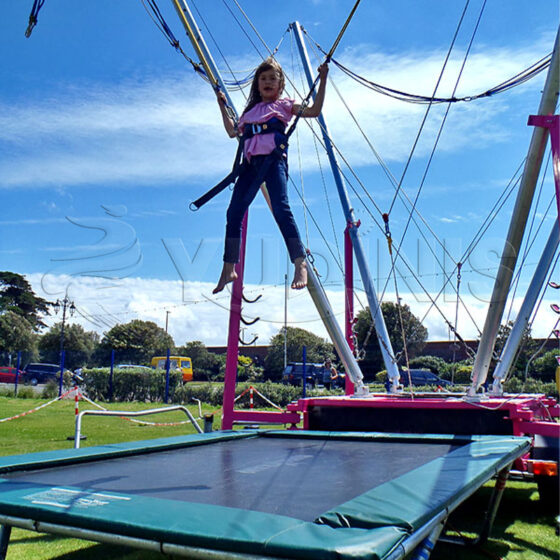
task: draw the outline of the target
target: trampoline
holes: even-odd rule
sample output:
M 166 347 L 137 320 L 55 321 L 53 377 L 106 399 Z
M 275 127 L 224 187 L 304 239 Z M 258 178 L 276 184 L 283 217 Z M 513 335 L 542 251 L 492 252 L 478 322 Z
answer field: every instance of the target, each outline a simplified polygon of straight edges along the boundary
M 452 510 L 499 471 L 503 471 L 530 447 L 527 439 L 508 436 L 463 436 L 245 430 L 233 432 L 222 432 L 0 458 L 0 559 L 5 557 L 11 526 L 148 549 L 192 558 L 341 558 L 396 559 L 405 555 L 443 521 Z

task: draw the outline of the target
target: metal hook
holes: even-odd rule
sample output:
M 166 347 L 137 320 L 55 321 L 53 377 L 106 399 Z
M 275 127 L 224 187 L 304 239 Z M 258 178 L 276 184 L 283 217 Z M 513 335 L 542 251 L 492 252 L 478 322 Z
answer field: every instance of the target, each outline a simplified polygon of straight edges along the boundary
M 251 300 L 247 298 L 246 297 L 243 293 L 242 295 L 242 299 L 247 303 L 253 303 L 257 302 L 261 297 L 262 299 L 262 294 L 259 294 L 255 299 Z
M 242 345 L 246 346 L 251 345 L 259 338 L 257 334 L 250 342 L 245 342 L 241 336 L 239 336 L 239 343 Z
M 199 210 L 199 207 L 196 206 L 194 202 L 191 202 L 189 205 L 189 209 L 193 212 L 195 212 Z
M 251 321 L 246 321 L 248 320 L 244 319 L 242 315 L 240 315 L 240 320 L 246 325 L 252 325 L 258 321 L 259 319 L 260 321 L 260 317 L 256 317 L 255 319 Z

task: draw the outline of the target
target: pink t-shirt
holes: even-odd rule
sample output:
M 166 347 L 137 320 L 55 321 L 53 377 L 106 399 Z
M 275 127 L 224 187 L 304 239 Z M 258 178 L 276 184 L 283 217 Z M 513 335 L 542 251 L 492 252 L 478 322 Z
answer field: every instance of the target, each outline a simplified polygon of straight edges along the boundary
M 274 117 L 276 117 L 287 125 L 292 117 L 292 109 L 294 102 L 292 99 L 282 98 L 269 103 L 260 102 L 240 117 L 239 124 L 239 129 L 243 133 L 243 125 L 247 123 L 263 123 Z M 245 142 L 244 149 L 245 157 L 250 160 L 251 156 L 258 155 L 265 155 L 271 153 L 275 148 L 274 133 L 267 133 L 265 134 L 258 134 L 249 139 Z

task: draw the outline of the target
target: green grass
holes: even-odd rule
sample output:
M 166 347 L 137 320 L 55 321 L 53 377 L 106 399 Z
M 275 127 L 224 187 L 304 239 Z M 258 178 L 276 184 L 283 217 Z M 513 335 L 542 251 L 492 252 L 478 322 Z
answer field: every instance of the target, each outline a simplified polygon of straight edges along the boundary
M 536 484 L 510 481 L 507 486 L 490 539 L 481 549 L 465 548 L 439 543 L 432 555 L 432 560 L 499 560 L 558 560 L 560 556 L 559 538 L 555 534 L 555 514 L 543 510 L 538 501 Z M 55 403 L 39 411 L 12 421 L 0 423 L 0 455 L 8 455 L 69 448 L 74 444 L 66 438 L 74 434 L 74 401 L 64 401 Z M 163 555 L 49 535 L 14 529 L 8 550 L 7 560 L 99 560 L 163 560 Z M 195 432 L 190 423 L 177 426 L 148 426 L 136 424 L 120 418 L 85 417 L 83 421 L 83 433 L 87 435 L 87 440 L 80 443 L 82 447 L 109 443 L 166 437 Z M 493 487 L 492 481 L 486 485 L 457 510 L 451 517 L 450 526 L 465 535 L 476 536 Z M 0 397 L 0 419 L 27 411 L 47 401 L 39 399 L 19 399 Z M 150 422 L 179 422 L 187 419 L 182 412 L 174 412 L 162 415 L 144 417 Z M 159 405 L 139 403 L 107 404 L 107 408 L 125 410 L 140 410 Z M 203 412 L 215 412 L 213 407 L 203 406 Z M 80 403 L 80 411 L 94 407 Z M 214 426 L 219 427 L 219 412 L 215 417 Z M 194 415 L 199 415 L 195 406 L 189 406 Z
M 560 541 L 555 532 L 555 514 L 543 508 L 538 499 L 536 484 L 526 482 L 508 481 L 493 528 L 489 541 L 479 549 L 464 548 L 442 543 L 437 545 L 431 560 L 442 560 L 452 558 L 456 560 L 502 559 L 513 560 L 558 560 L 560 556 Z M 476 537 L 494 485 L 492 480 L 477 492 L 453 513 L 448 524 L 451 534 L 461 534 L 471 537 Z

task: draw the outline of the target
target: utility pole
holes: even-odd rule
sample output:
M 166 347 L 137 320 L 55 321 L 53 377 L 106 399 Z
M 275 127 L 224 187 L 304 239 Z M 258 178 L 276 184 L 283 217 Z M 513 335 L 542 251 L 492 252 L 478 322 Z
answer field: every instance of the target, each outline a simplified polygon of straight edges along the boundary
M 64 341 L 65 331 L 66 313 L 68 308 L 71 317 L 74 313 L 76 308 L 74 302 L 69 299 L 67 294 L 62 301 L 57 299 L 54 305 L 55 313 L 57 314 L 61 307 L 62 309 L 62 322 L 60 340 L 60 354 L 61 358 L 64 350 Z
M 168 333 L 168 324 L 170 311 L 168 310 L 166 310 L 166 315 L 165 328 L 165 332 Z
M 59 390 L 59 398 L 62 394 L 64 371 L 64 364 L 65 360 L 64 347 L 64 340 L 66 316 L 67 309 L 69 310 L 72 317 L 76 309 L 73 301 L 70 300 L 66 294 L 63 301 L 57 300 L 54 305 L 55 313 L 57 313 L 62 306 L 62 322 L 60 340 L 60 367 Z

